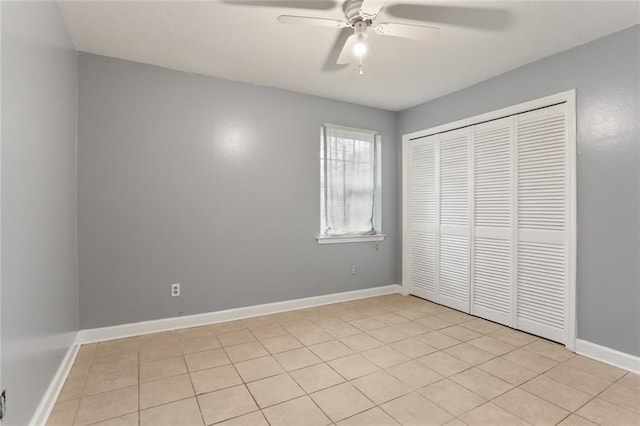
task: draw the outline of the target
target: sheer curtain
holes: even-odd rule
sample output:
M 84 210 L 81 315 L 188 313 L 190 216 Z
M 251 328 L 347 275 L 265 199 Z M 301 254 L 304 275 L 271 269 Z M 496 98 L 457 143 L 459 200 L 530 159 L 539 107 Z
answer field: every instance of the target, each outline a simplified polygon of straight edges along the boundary
M 376 233 L 373 220 L 374 206 L 376 143 L 376 132 L 325 124 L 324 128 L 323 149 L 323 171 L 322 176 L 324 204 L 324 217 L 322 234 L 326 236 L 371 235 Z

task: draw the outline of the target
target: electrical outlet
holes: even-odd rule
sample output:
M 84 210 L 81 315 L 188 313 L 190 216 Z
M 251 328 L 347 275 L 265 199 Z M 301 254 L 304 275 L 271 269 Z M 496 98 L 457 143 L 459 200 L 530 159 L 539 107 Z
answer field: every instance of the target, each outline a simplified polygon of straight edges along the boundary
M 352 275 L 357 275 L 357 267 L 356 265 L 352 265 L 352 267 L 351 271 Z
M 180 285 L 179 283 L 175 283 L 171 285 L 171 296 L 174 297 L 180 296 Z

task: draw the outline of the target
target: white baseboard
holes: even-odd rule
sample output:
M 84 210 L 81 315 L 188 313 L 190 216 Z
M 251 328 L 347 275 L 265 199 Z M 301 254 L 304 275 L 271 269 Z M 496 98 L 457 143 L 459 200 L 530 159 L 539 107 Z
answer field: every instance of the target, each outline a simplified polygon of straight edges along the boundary
M 640 374 L 640 357 L 622 352 L 581 339 L 576 339 L 576 348 L 575 352 L 579 354 L 608 364 L 634 372 Z
M 44 395 L 33 416 L 29 424 L 31 426 L 41 426 L 45 425 L 50 415 L 76 358 L 80 345 L 77 340 L 78 334 L 76 334 L 76 338 L 69 348 Z
M 401 293 L 401 286 L 397 284 L 383 286 L 305 298 L 232 309 L 208 313 L 177 317 L 91 329 L 79 330 L 77 342 L 83 344 L 172 330 L 205 325 L 271 314 L 329 304 L 389 294 Z

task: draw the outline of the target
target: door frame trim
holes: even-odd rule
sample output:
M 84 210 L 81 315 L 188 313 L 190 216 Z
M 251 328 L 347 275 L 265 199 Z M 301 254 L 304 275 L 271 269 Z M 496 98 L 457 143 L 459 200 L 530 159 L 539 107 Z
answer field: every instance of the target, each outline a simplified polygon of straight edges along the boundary
M 409 223 L 409 144 L 413 140 L 472 125 L 563 103 L 567 105 L 566 111 L 568 148 L 568 165 L 567 172 L 568 180 L 567 203 L 568 209 L 567 216 L 568 264 L 568 292 L 566 302 L 566 317 L 565 326 L 566 340 L 565 345 L 570 351 L 575 351 L 577 325 L 576 316 L 576 286 L 577 216 L 576 201 L 577 197 L 576 168 L 576 90 L 573 89 L 548 96 L 448 123 L 408 133 L 402 136 L 402 235 L 403 239 L 402 250 L 402 294 L 409 294 L 409 280 L 410 256 L 408 243 Z

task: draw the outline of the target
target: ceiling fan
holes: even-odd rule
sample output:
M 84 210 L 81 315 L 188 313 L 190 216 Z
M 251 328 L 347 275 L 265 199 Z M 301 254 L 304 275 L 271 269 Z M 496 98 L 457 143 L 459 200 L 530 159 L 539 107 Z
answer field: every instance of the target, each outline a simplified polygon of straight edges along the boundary
M 354 59 L 359 60 L 359 74 L 363 75 L 362 64 L 362 59 L 368 50 L 366 42 L 369 29 L 379 35 L 404 38 L 422 41 L 430 41 L 439 34 L 439 28 L 435 27 L 388 22 L 375 23 L 376 19 L 386 2 L 382 0 L 346 0 L 342 7 L 346 20 L 339 20 L 304 16 L 284 15 L 278 16 L 278 21 L 284 24 L 305 25 L 327 27 L 339 29 L 352 28 L 354 33 L 345 40 L 336 62 L 340 64 L 348 64 Z

